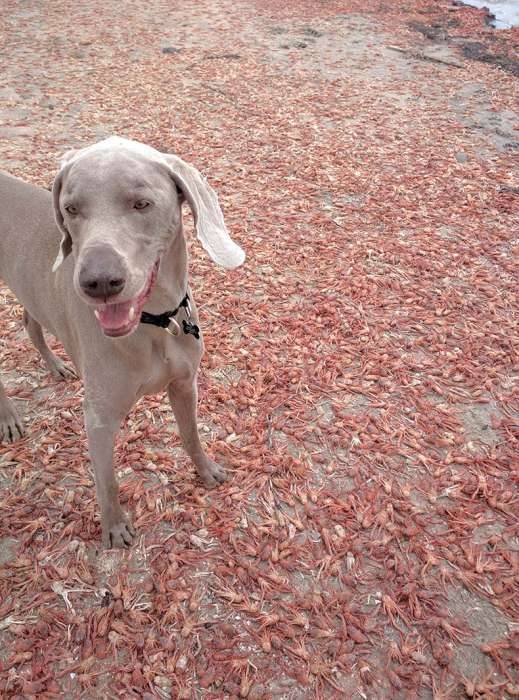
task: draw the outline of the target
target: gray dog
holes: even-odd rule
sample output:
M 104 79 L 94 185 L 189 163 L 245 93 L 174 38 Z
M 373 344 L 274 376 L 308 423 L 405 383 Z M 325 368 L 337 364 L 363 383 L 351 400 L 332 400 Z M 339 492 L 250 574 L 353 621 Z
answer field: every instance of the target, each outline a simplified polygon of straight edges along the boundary
M 72 372 L 47 347 L 41 328 L 47 329 L 61 341 L 85 384 L 84 414 L 90 457 L 93 464 L 104 546 L 129 546 L 136 532 L 121 509 L 113 466 L 114 437 L 124 419 L 139 397 L 167 389 L 184 447 L 204 483 L 210 488 L 225 480 L 225 471 L 206 455 L 201 445 L 196 422 L 197 387 L 196 376 L 203 350 L 196 310 L 188 284 L 187 253 L 182 227 L 181 203 L 186 199 L 193 213 L 198 238 L 214 262 L 230 269 L 243 263 L 244 251 L 229 238 L 216 195 L 198 171 L 176 156 L 163 154 L 146 145 L 113 136 L 90 147 L 66 153 L 53 186 L 54 219 L 50 193 L 4 174 L 0 174 L 0 201 L 4 202 L 0 224 L 0 274 L 24 307 L 24 325 L 50 371 L 59 378 Z M 23 426 L 0 381 L 0 441 L 14 441 L 24 434 Z

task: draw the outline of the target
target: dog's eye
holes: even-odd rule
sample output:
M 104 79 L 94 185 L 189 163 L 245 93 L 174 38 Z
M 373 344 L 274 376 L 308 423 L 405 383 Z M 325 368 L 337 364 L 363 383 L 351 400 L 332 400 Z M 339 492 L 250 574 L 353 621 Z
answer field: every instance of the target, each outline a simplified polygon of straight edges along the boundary
M 67 213 L 73 216 L 74 215 L 78 214 L 78 210 L 77 209 L 74 205 L 70 204 L 68 204 L 64 207 Z
M 150 202 L 146 200 L 137 200 L 134 204 L 134 208 L 138 210 L 141 210 L 146 208 L 150 206 Z

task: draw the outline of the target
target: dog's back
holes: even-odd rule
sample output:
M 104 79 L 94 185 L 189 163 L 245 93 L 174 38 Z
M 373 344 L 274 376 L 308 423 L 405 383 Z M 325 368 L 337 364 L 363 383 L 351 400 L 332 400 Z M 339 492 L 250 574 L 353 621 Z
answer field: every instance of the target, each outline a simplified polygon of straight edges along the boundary
M 3 204 L 0 214 L 0 277 L 11 286 L 11 281 L 18 276 L 12 274 L 13 265 L 20 264 L 23 257 L 30 256 L 37 259 L 30 262 L 36 262 L 36 268 L 31 264 L 32 275 L 45 266 L 51 266 L 59 245 L 60 235 L 54 220 L 52 206 L 52 197 L 50 192 L 42 188 L 26 183 L 19 179 L 0 171 L 0 200 Z
M 3 205 L 0 211 L 0 277 L 7 285 L 30 314 L 51 331 L 54 324 L 40 302 L 43 296 L 49 302 L 59 280 L 52 272 L 52 265 L 59 247 L 60 233 L 55 223 L 52 206 L 52 196 L 50 192 L 40 187 L 34 186 L 0 171 L 0 201 Z

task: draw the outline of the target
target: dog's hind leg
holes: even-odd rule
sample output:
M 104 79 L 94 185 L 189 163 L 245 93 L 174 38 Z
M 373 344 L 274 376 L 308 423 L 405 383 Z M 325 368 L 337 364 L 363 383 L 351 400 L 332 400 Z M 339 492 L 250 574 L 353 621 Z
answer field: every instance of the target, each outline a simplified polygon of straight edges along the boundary
M 33 344 L 40 354 L 46 366 L 54 377 L 59 380 L 68 378 L 72 378 L 76 376 L 75 372 L 69 367 L 58 357 L 51 351 L 46 342 L 41 325 L 24 309 L 23 322 L 26 330 Z
M 25 431 L 23 424 L 12 402 L 7 396 L 2 382 L 0 380 L 0 442 L 13 442 L 24 436 Z

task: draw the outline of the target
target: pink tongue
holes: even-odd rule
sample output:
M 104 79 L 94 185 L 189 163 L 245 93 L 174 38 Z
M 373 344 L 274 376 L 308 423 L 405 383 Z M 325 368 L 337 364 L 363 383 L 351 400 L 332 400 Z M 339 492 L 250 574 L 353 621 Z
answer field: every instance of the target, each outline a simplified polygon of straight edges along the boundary
M 125 326 L 130 323 L 129 314 L 131 306 L 135 301 L 131 300 L 127 302 L 116 304 L 110 304 L 98 309 L 98 319 L 102 327 L 106 329 L 117 329 Z

